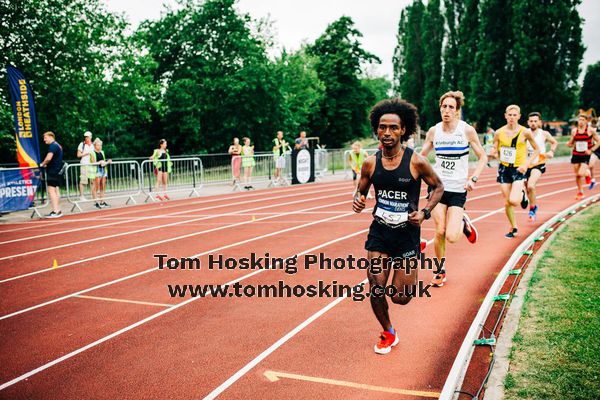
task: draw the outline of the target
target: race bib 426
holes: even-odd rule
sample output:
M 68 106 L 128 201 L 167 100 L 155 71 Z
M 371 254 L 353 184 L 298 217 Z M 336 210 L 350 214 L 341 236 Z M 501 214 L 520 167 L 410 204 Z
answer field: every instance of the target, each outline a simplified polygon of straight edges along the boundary
M 516 148 L 512 147 L 510 147 L 502 146 L 500 150 L 500 160 L 505 163 L 512 164 L 514 164 L 516 160 Z

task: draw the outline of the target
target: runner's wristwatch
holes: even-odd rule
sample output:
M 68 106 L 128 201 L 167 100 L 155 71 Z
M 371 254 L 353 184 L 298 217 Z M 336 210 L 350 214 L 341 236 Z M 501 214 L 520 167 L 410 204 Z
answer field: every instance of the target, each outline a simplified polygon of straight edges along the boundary
M 471 179 L 472 182 L 475 183 L 478 181 L 478 177 L 476 176 L 472 176 Z
M 424 219 L 426 220 L 430 219 L 431 215 L 430 211 L 428 209 L 424 208 L 420 211 L 422 211 L 424 215 Z

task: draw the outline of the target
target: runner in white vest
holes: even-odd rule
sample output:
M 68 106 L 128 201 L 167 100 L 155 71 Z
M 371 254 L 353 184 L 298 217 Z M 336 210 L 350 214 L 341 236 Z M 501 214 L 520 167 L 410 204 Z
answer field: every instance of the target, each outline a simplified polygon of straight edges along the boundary
M 455 243 L 460 239 L 461 234 L 466 235 L 470 243 L 475 243 L 477 239 L 477 231 L 470 221 L 464 210 L 467 192 L 473 190 L 480 174 L 487 162 L 487 157 L 474 128 L 460 120 L 460 110 L 464 102 L 464 94 L 459 91 L 451 91 L 444 94 L 440 99 L 439 104 L 442 121 L 428 130 L 421 154 L 426 157 L 432 149 L 436 152 L 436 163 L 434 169 L 441 179 L 444 186 L 444 193 L 441 200 L 431 213 L 436 226 L 434 245 L 437 258 L 445 257 L 446 242 Z M 469 149 L 471 145 L 478 159 L 478 164 L 470 178 L 468 171 Z M 442 286 L 446 280 L 446 270 L 437 271 L 432 282 L 432 286 Z
M 528 125 L 531 130 L 534 140 L 541 153 L 536 158 L 531 161 L 531 166 L 527 171 L 525 175 L 527 180 L 525 184 L 530 207 L 529 216 L 530 221 L 535 221 L 538 208 L 536 201 L 536 186 L 539 179 L 546 170 L 546 160 L 552 158 L 557 147 L 558 143 L 551 135 L 550 133 L 542 129 L 541 113 L 537 112 L 533 112 L 528 115 Z M 530 157 L 533 153 L 533 148 L 527 141 L 527 156 Z M 551 150 L 546 153 L 546 142 L 551 143 Z

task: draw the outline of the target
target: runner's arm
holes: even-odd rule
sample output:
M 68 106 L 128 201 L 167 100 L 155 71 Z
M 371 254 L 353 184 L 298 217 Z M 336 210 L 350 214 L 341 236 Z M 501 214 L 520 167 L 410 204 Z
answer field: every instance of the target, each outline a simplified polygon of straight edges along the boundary
M 375 155 L 368 157 L 363 163 L 359 180 L 356 194 L 354 198 L 353 205 L 353 212 L 360 213 L 365 207 L 366 203 L 365 199 L 369 191 L 371 184 L 371 176 L 375 166 L 376 160 Z
M 434 127 L 431 127 L 428 131 L 420 153 L 422 156 L 427 157 L 427 156 L 433 148 L 433 139 L 435 132 Z
M 540 148 L 539 147 L 535 141 L 531 132 L 528 128 L 524 132 L 525 139 L 528 141 L 533 149 L 533 151 L 530 157 L 526 158 L 525 164 L 516 169 L 520 169 L 523 174 L 531 165 L 531 161 L 535 159 L 539 156 L 540 152 Z M 524 169 L 525 171 L 522 170 Z
M 566 144 L 569 147 L 573 147 L 574 145 L 574 140 L 575 132 L 574 128 L 571 132 L 571 136 L 569 140 Z
M 479 140 L 477 133 L 473 127 L 467 125 L 466 132 L 466 136 L 478 159 L 478 163 L 472 176 L 479 177 L 485 166 L 488 161 L 487 156 Z M 469 181 L 473 182 L 469 178 Z
M 488 158 L 492 159 L 496 159 L 498 158 L 499 144 L 499 135 L 498 130 L 494 133 L 493 142 L 493 146 L 491 150 L 488 154 Z
M 442 197 L 444 190 L 443 183 L 437 174 L 436 174 L 428 160 L 419 154 L 415 153 L 411 160 L 411 170 L 413 166 L 418 174 L 432 190 L 429 196 L 429 200 L 424 208 L 430 211 L 435 207 Z M 415 211 L 408 215 L 408 222 L 415 225 L 420 225 L 424 219 L 424 214 L 420 209 L 419 211 Z
M 595 143 L 590 150 L 590 154 L 600 147 L 600 140 L 597 131 L 593 130 L 591 130 L 592 134 L 592 138 Z
M 551 147 L 549 152 L 544 153 L 546 157 L 546 158 L 550 158 L 554 157 L 554 154 L 556 149 L 558 145 L 558 141 L 547 131 L 545 131 L 546 140 L 550 143 Z M 542 149 L 540 149 L 540 154 L 542 151 Z M 551 155 L 547 154 L 551 152 Z

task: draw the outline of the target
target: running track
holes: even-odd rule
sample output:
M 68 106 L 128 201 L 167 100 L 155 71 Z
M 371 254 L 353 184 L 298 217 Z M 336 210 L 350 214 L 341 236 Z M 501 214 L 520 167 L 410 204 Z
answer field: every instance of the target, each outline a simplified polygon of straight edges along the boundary
M 346 181 L 192 199 L 74 215 L 57 220 L 0 226 L 0 399 L 112 399 L 116 398 L 147 399 L 185 398 L 264 399 L 300 398 L 400 399 L 433 398 L 440 391 L 465 334 L 489 286 L 519 241 L 503 239 L 508 227 L 494 170 L 487 168 L 466 206 L 480 233 L 479 243 L 471 245 L 465 241 L 447 247 L 448 282 L 442 289 L 431 288 L 432 298 L 414 299 L 408 306 L 390 306 L 391 319 L 400 335 L 400 343 L 387 357 L 374 354 L 372 349 L 380 329 L 367 302 L 338 298 L 170 298 L 166 284 L 273 284 L 282 279 L 289 285 L 314 284 L 320 280 L 355 285 L 365 279 L 363 270 L 323 271 L 298 267 L 298 272 L 233 270 L 213 271 L 206 269 L 209 254 L 238 258 L 269 252 L 272 257 L 324 252 L 329 257 L 365 256 L 363 245 L 371 218 L 369 211 L 357 215 L 351 212 L 351 183 Z M 518 209 L 519 238 L 524 238 L 552 215 L 574 203 L 575 188 L 570 164 L 551 164 L 538 185 L 540 212 L 536 223 L 528 223 L 526 212 Z M 194 271 L 156 270 L 156 252 L 175 257 L 200 257 L 203 269 Z M 433 239 L 433 221 L 423 224 L 422 237 Z M 419 279 L 429 283 L 431 271 L 420 271 Z M 433 244 L 425 253 L 433 257 Z M 59 268 L 51 268 L 55 259 Z

